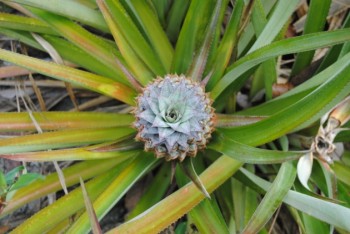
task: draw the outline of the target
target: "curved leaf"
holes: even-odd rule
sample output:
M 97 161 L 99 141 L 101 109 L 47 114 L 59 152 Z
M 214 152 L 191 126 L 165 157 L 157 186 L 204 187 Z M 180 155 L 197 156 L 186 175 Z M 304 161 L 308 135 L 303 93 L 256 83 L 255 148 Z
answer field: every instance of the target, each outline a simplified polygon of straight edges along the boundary
M 89 196 L 85 186 L 84 182 L 80 177 L 80 184 L 82 191 L 84 199 L 84 201 L 87 212 L 89 215 L 90 222 L 92 227 L 92 233 L 95 234 L 102 234 L 102 231 L 97 219 L 96 214 L 92 205 L 91 200 Z
M 274 38 L 278 35 L 282 28 L 294 11 L 296 7 L 299 2 L 299 0 L 281 0 L 279 1 L 278 1 L 276 6 L 271 15 L 265 27 L 261 33 L 256 41 L 250 49 L 248 53 L 255 51 L 255 50 L 272 42 Z
M 160 59 L 156 54 L 147 41 L 140 32 L 131 18 L 120 2 L 121 1 L 104 1 L 100 0 L 102 1 L 98 1 L 100 6 L 100 4 L 106 5 L 114 22 L 117 27 L 124 37 L 126 42 L 133 46 L 132 48 L 139 57 L 150 69 L 154 74 L 159 75 L 163 75 L 167 72 Z M 123 46 L 122 44 L 118 44 L 119 48 Z M 133 64 L 128 64 L 131 66 Z
M 284 162 L 288 160 L 294 160 L 305 154 L 305 151 L 280 151 L 261 149 L 240 143 L 234 140 L 228 138 L 224 136 L 216 135 L 215 136 L 208 146 L 210 148 L 226 155 L 234 159 L 247 163 L 262 164 L 279 163 Z
M 53 30 L 46 24 L 39 20 L 34 18 L 26 17 L 12 14 L 2 13 L 0 11 L 0 27 L 2 27 L 12 29 L 22 30 L 32 32 L 49 34 L 56 35 L 58 34 Z
M 0 217 L 3 217 L 18 209 L 24 205 L 32 201 L 51 193 L 58 191 L 62 189 L 57 173 L 57 172 L 46 176 L 45 179 L 36 181 L 29 186 L 20 189 L 16 191 L 12 198 L 7 203 L 5 207 L 2 211 Z M 87 161 L 75 164 L 68 168 L 62 169 L 65 177 L 65 182 L 67 186 L 70 186 L 78 183 L 81 176 L 84 180 L 89 179 L 110 170 L 118 164 L 123 161 L 119 158 L 113 159 L 107 159 L 95 161 Z
M 117 49 L 116 45 L 107 40 L 93 34 L 81 26 L 74 22 L 64 17 L 46 12 L 36 8 L 29 8 L 33 13 L 44 21 L 62 36 L 89 55 L 98 58 L 98 60 L 114 72 L 114 75 L 109 78 L 115 80 L 124 84 L 127 85 L 128 83 L 125 77 L 120 68 L 116 66 L 115 57 L 122 61 L 119 51 Z
M 192 209 L 188 214 L 188 218 L 189 222 L 193 222 L 200 233 L 218 233 L 222 234 L 229 233 L 228 228 L 226 224 L 222 213 L 220 209 L 216 198 L 217 194 L 210 199 L 205 199 Z M 180 170 L 176 170 L 176 183 L 180 186 L 184 186 L 190 181 L 188 177 Z M 196 157 L 192 160 L 195 160 L 195 167 L 197 171 L 203 171 L 205 167 L 203 158 Z M 179 167 L 176 169 L 180 169 Z
M 150 43 L 154 49 L 164 66 L 166 71 L 169 72 L 172 61 L 173 60 L 174 50 L 161 25 L 157 17 L 154 13 L 149 5 L 146 1 L 132 0 L 134 1 L 124 1 L 130 8 L 136 17 L 136 18 L 144 31 Z M 155 5 L 158 6 L 159 4 Z
M 32 216 L 16 228 L 12 233 L 43 233 L 48 231 L 63 220 L 71 216 L 83 208 L 84 208 L 84 201 L 81 186 L 73 191 L 41 210 Z M 119 166 L 107 171 L 101 175 L 91 180 L 86 183 L 86 188 L 91 200 L 95 200 L 122 171 L 123 171 L 125 164 L 118 165 Z
M 175 44 L 176 41 L 178 37 L 179 32 L 181 28 L 183 20 L 185 16 L 190 3 L 189 1 L 185 0 L 179 0 L 173 2 L 167 16 L 167 25 L 166 32 L 168 36 L 169 39 Z
M 115 67 L 113 69 L 104 63 L 94 54 L 89 53 L 74 45 L 70 42 L 65 39 L 50 35 L 45 34 L 41 36 L 50 43 L 59 53 L 63 58 L 88 70 L 101 75 L 114 79 L 118 80 L 119 76 L 115 76 L 116 72 Z M 0 33 L 20 41 L 30 46 L 40 50 L 45 51 L 44 50 L 39 43 L 37 43 L 29 32 L 15 31 L 3 28 L 0 28 Z M 122 81 L 126 82 L 127 81 L 121 80 Z
M 247 225 L 244 229 L 242 233 L 258 233 L 269 220 L 278 207 L 281 205 L 283 199 L 293 184 L 295 179 L 296 174 L 296 170 L 291 162 L 286 162 L 282 164 L 282 165 L 274 181 L 267 192 Z
M 343 164 L 339 162 L 335 162 L 332 167 L 338 179 L 340 180 L 349 186 L 350 186 L 350 167 Z
M 53 0 L 44 2 L 40 0 L 8 0 L 12 2 L 16 2 L 25 6 L 30 6 L 45 10 L 49 12 L 52 12 L 59 15 L 65 16 L 91 26 L 107 32 L 108 28 L 103 19 L 102 15 L 97 12 L 86 5 L 79 3 L 79 1 L 63 0 Z
M 136 92 L 129 87 L 123 84 L 113 81 L 110 79 L 87 72 L 80 70 L 57 64 L 26 56 L 0 49 L 0 59 L 7 61 L 48 76 L 83 87 L 113 97 L 131 105 L 135 105 L 134 97 L 136 96 Z
M 194 55 L 198 45 L 198 43 L 204 34 L 205 28 L 209 21 L 212 11 L 212 7 L 210 7 L 215 5 L 215 1 L 209 0 L 207 1 L 195 0 L 190 2 L 190 5 L 188 10 L 176 44 L 175 53 L 171 72 L 181 74 L 185 74 L 188 70 L 193 60 L 193 55 Z
M 303 35 L 304 34 L 321 31 L 323 30 L 327 19 L 329 9 L 332 1 L 330 0 L 314 0 L 310 2 L 307 17 L 303 31 Z M 300 53 L 297 56 L 293 65 L 291 76 L 295 75 L 302 71 L 305 67 L 309 65 L 312 60 L 314 56 L 314 51 L 310 51 L 306 52 Z
M 65 130 L 53 132 L 45 132 L 41 134 L 29 135 L 18 137 L 3 139 L 0 140 L 0 157 L 2 153 L 3 154 L 19 153 L 23 152 L 45 150 L 77 146 L 81 145 L 94 144 L 111 141 L 118 140 L 131 134 L 136 131 L 131 128 L 124 127 L 122 128 L 106 128 L 98 129 L 74 130 Z
M 145 188 L 145 192 L 137 203 L 134 208 L 127 216 L 127 220 L 131 219 L 135 217 L 161 200 L 166 194 L 167 190 L 170 185 L 171 177 L 171 170 L 170 163 L 164 163 L 159 170 L 149 185 Z
M 133 116 L 129 114 L 103 113 L 93 112 L 34 112 L 32 114 L 35 119 L 42 130 L 80 129 L 114 127 L 125 127 L 130 126 L 134 120 Z M 15 112 L 8 112 L 4 113 L 0 113 L 0 131 L 35 131 L 36 129 L 33 122 L 28 113 L 24 112 L 19 113 Z
M 228 137 L 237 141 L 250 145 L 260 145 L 273 140 L 293 130 L 304 128 L 320 118 L 343 99 L 350 93 L 350 66 L 346 66 L 343 70 L 337 71 L 335 75 L 321 85 L 308 95 L 295 103 L 269 117 L 254 124 L 227 129 L 217 129 Z M 350 53 L 349 53 L 338 61 L 339 63 L 348 62 L 350 58 Z
M 126 62 L 135 76 L 135 79 L 139 81 L 141 84 L 146 85 L 154 76 L 152 72 L 147 68 L 145 63 L 143 63 L 130 43 L 123 34 L 119 25 L 116 21 L 116 19 L 107 6 L 104 1 L 97 1 L 99 9 L 103 14 L 104 18 L 108 25 L 115 41 L 120 51 L 123 56 L 123 58 Z
M 197 188 L 193 183 L 189 183 L 141 214 L 133 219 L 108 232 L 109 233 L 156 233 L 160 232 L 189 211 L 202 200 L 204 199 L 204 195 Z M 206 187 L 209 192 L 213 192 L 217 187 L 223 183 L 237 171 L 241 166 L 243 164 L 226 156 L 223 156 L 218 159 L 200 175 L 200 179 Z
M 213 43 L 217 30 L 219 18 L 221 14 L 221 11 L 226 8 L 224 7 L 227 5 L 227 1 L 219 0 L 218 0 L 215 5 L 210 20 L 204 33 L 204 36 L 202 44 L 198 50 L 197 54 L 193 60 L 192 63 L 191 67 L 188 73 L 189 77 L 193 80 L 198 82 L 202 80 L 202 78 L 207 62 L 211 48 L 211 46 Z
M 221 128 L 246 125 L 254 123 L 266 118 L 266 116 L 246 116 L 238 115 L 220 114 L 216 114 L 217 120 L 216 118 L 215 127 Z
M 350 224 L 348 221 L 348 217 L 350 217 L 350 209 L 346 207 L 327 201 L 297 192 L 289 190 L 283 201 L 288 204 L 301 211 L 325 222 L 350 232 Z M 272 184 L 256 176 L 245 169 L 240 170 L 249 178 L 256 183 L 256 185 L 262 188 L 267 192 Z
M 132 153 L 136 153 L 140 151 L 140 149 L 124 149 L 125 146 L 117 147 L 113 147 L 113 149 L 106 151 L 102 150 L 100 153 L 98 144 L 97 146 L 93 146 L 82 148 L 78 148 L 58 150 L 53 150 L 34 152 L 15 153 L 7 154 L 0 154 L 0 158 L 3 158 L 16 161 L 27 162 L 34 162 L 57 161 L 88 160 L 97 160 L 109 158 L 118 158 L 122 160 L 129 158 Z
M 217 50 L 215 53 L 212 68 L 213 72 L 206 86 L 206 89 L 211 90 L 224 73 L 226 67 L 230 61 L 233 50 L 236 45 L 238 38 L 238 33 L 242 15 L 244 7 L 244 0 L 239 0 L 235 2 L 234 10 L 232 14 L 223 37 Z
M 215 86 L 211 92 L 211 96 L 214 100 L 229 86 L 235 84 L 234 90 L 236 91 L 240 89 L 241 85 L 244 81 L 241 76 L 245 72 L 266 60 L 276 57 L 280 55 L 294 53 L 316 49 L 341 43 L 350 40 L 350 29 L 343 29 L 329 32 L 314 33 L 292 38 L 286 39 L 272 43 L 253 52 L 243 57 L 227 69 L 227 72 L 224 76 Z
M 108 212 L 124 195 L 128 190 L 134 183 L 154 166 L 157 161 L 154 157 L 149 154 L 144 153 L 139 155 L 135 160 L 123 169 L 123 170 L 113 181 L 98 197 L 93 203 L 94 208 L 97 216 L 100 221 Z M 86 233 L 91 229 L 89 221 L 88 215 L 85 211 L 79 218 L 69 229 L 66 233 Z

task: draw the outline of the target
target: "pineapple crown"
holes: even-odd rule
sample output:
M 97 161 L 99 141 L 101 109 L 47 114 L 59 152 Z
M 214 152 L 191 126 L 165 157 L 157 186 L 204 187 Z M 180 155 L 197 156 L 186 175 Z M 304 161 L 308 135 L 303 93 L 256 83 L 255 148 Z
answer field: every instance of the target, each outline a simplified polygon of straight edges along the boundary
M 136 120 L 134 126 L 139 130 L 136 139 L 145 142 L 145 151 L 155 151 L 156 157 L 163 157 L 167 160 L 179 159 L 182 162 L 187 155 L 194 157 L 199 149 L 205 148 L 206 144 L 210 137 L 213 130 L 213 126 L 214 110 L 211 106 L 211 101 L 200 84 L 192 81 L 183 75 L 167 75 L 163 78 L 159 78 L 154 81 L 144 88 L 143 93 L 138 96 L 135 111 Z

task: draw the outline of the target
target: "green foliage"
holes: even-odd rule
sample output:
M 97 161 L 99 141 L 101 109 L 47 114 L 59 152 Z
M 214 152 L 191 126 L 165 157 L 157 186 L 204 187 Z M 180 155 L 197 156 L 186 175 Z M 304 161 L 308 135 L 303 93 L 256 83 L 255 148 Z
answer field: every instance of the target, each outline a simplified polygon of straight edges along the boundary
M 26 168 L 23 166 L 19 166 L 14 168 L 5 174 L 1 171 L 0 172 L 0 197 L 5 200 L 7 199 L 11 199 L 13 193 L 17 190 L 24 187 L 30 186 L 31 183 L 39 179 L 43 179 L 45 178 L 41 175 L 36 173 L 26 173 Z
M 138 203 L 125 222 L 109 233 L 157 233 L 172 225 L 176 233 L 187 233 L 197 229 L 202 233 L 264 233 L 278 225 L 270 219 L 282 211 L 291 218 L 284 224 L 293 226 L 304 232 L 330 233 L 334 228 L 341 232 L 350 232 L 348 218 L 350 214 L 349 148 L 344 148 L 342 160 L 330 165 L 340 144 L 349 142 L 349 101 L 344 101 L 342 107 L 336 105 L 350 95 L 350 46 L 349 13 L 345 14 L 342 29 L 328 30 L 325 26 L 329 10 L 336 1 L 311 0 L 302 35 L 292 35 L 289 27 L 300 0 L 258 1 L 201 0 L 185 1 L 151 0 L 147 1 L 63 0 L 44 1 L 36 0 L 2 0 L 14 13 L 0 13 L 0 33 L 51 56 L 58 55 L 64 62 L 58 63 L 0 48 L 0 59 L 10 63 L 86 90 L 118 100 L 121 106 L 131 110 L 138 103 L 134 99 L 153 81 L 162 77 L 185 77 L 201 84 L 208 94 L 193 92 L 189 89 L 154 88 L 154 92 L 141 105 L 136 118 L 130 113 L 68 112 L 44 112 L 0 113 L 0 132 L 10 137 L 0 139 L 0 156 L 2 160 L 31 161 L 80 161 L 62 170 L 64 180 L 59 171 L 46 176 L 25 172 L 25 167 L 18 167 L 7 173 L 0 173 L 0 217 L 4 217 L 30 202 L 60 190 L 62 181 L 72 190 L 19 225 L 12 233 L 38 233 L 63 231 L 70 233 L 100 232 L 98 223 L 142 177 L 147 176 L 148 183 Z M 190 134 L 206 133 L 202 149 L 193 160 L 167 162 L 162 159 L 155 159 L 154 154 L 145 152 L 142 144 L 134 140 L 139 138 L 146 125 L 150 131 L 157 127 L 157 133 L 152 132 L 152 140 L 156 141 L 161 133 L 170 133 L 167 139 L 174 140 L 173 131 Z M 308 164 L 311 175 L 297 168 L 298 159 L 309 152 L 320 163 Z M 293 89 L 282 91 L 282 96 L 273 96 L 283 79 Z M 205 124 L 200 113 L 211 113 L 211 100 L 216 110 L 215 117 L 207 116 Z M 150 116 L 139 118 L 146 108 L 152 108 L 152 121 L 145 122 Z M 324 60 L 313 73 L 315 53 Z M 174 119 L 166 105 L 176 106 L 174 114 L 186 117 Z M 155 127 L 154 116 L 168 125 Z M 332 160 L 325 161 L 321 151 L 325 149 Z M 177 190 L 169 183 L 175 173 Z M 282 64 L 289 57 L 296 57 L 292 64 Z M 330 48 L 326 55 L 318 53 L 321 48 Z M 0 66 L 5 78 L 13 76 Z M 138 129 L 131 128 L 135 120 L 140 122 Z M 175 144 L 159 142 L 164 145 L 170 148 Z M 327 126 L 333 123 L 339 123 L 333 129 Z M 306 177 L 299 181 L 297 174 Z M 295 82 L 296 77 L 302 78 L 301 82 Z M 51 50 L 43 44 L 49 42 Z M 158 157 L 165 156 L 156 151 Z M 197 105 L 202 99 L 205 104 Z M 203 121 L 199 125 L 194 120 Z

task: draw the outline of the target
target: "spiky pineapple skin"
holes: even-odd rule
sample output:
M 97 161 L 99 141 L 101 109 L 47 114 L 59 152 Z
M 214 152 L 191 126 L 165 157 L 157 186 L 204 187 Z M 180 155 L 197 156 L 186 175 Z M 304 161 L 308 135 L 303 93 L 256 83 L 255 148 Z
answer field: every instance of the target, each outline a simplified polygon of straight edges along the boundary
M 159 77 L 145 87 L 143 91 L 137 98 L 137 105 L 134 111 L 136 119 L 133 125 L 139 130 L 136 139 L 145 143 L 145 151 L 154 151 L 157 158 L 164 158 L 168 161 L 177 159 L 182 162 L 186 156 L 195 157 L 198 150 L 204 149 L 211 136 L 214 129 L 214 119 L 215 117 L 214 110 L 211 106 L 212 102 L 202 86 L 183 75 L 167 75 L 163 78 Z

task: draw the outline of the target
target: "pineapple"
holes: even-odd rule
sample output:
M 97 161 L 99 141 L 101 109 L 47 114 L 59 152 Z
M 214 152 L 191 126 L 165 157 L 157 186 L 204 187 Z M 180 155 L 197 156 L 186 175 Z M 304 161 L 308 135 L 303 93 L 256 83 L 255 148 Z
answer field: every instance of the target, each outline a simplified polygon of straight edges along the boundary
M 145 142 L 145 151 L 154 151 L 157 158 L 165 157 L 167 161 L 178 159 L 180 162 L 184 160 L 186 156 L 194 157 L 198 150 L 204 149 L 213 131 L 214 110 L 211 106 L 212 102 L 200 84 L 191 80 L 183 75 L 167 75 L 163 78 L 158 78 L 147 86 L 142 93 L 137 98 L 137 106 L 134 111 L 136 118 L 134 125 L 139 131 L 135 139 Z

